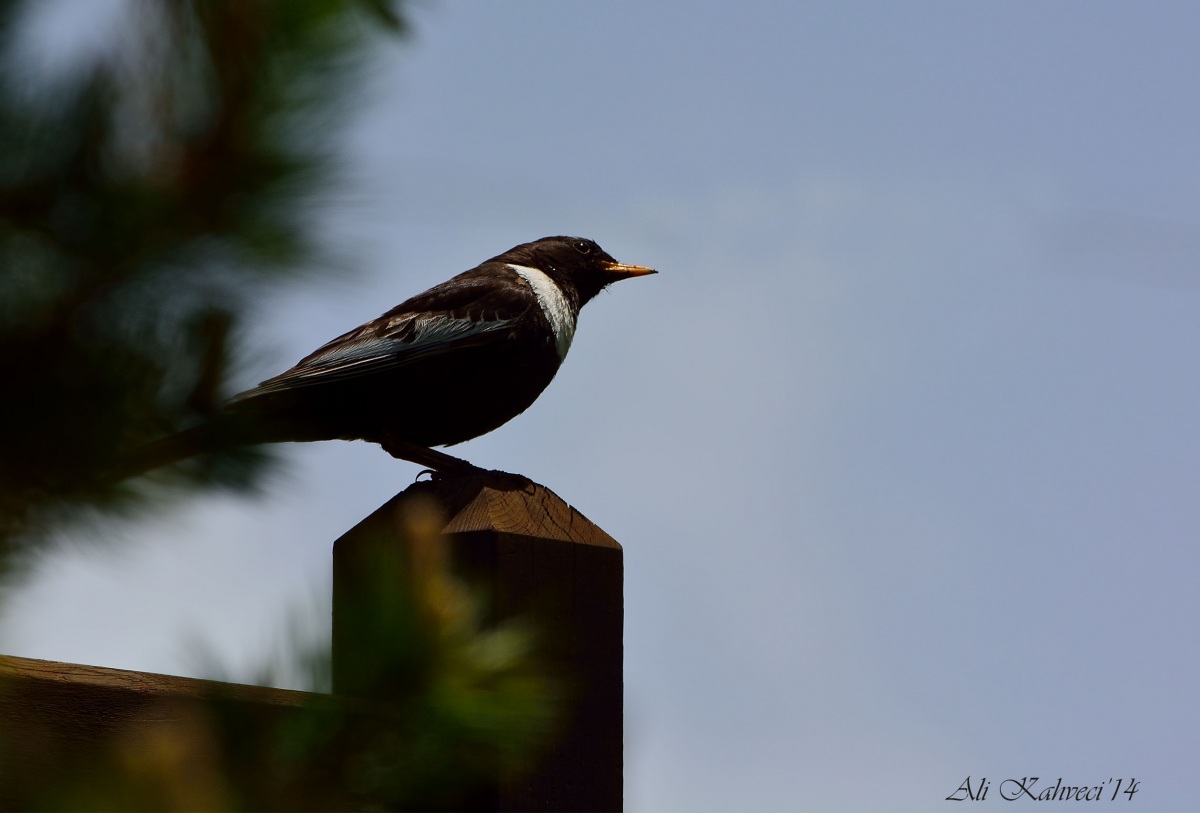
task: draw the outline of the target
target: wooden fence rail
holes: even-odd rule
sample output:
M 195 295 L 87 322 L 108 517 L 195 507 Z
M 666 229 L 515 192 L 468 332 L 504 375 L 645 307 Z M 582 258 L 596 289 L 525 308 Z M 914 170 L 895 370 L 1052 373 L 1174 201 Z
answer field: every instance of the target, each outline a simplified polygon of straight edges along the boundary
M 335 542 L 333 557 L 333 695 L 325 695 L 0 656 L 0 809 L 137 808 L 149 804 L 176 809 L 245 808 L 283 810 L 344 809 L 376 805 L 348 769 L 359 732 L 379 718 L 402 684 L 388 655 L 396 650 L 395 628 L 378 623 L 396 596 L 418 596 L 447 575 L 470 585 L 485 604 L 485 620 L 493 625 L 520 618 L 537 632 L 539 660 L 556 676 L 559 716 L 554 738 L 530 767 L 459 796 L 407 797 L 402 807 L 464 806 L 480 810 L 620 810 L 623 802 L 622 550 L 614 540 L 546 488 L 504 476 L 481 476 L 415 483 Z M 288 771 L 289 746 L 300 733 L 334 728 L 345 733 L 331 750 Z M 127 785 L 139 777 L 152 784 L 165 774 L 174 778 L 170 788 L 153 797 L 139 796 Z M 239 729 L 230 749 L 229 720 Z M 214 734 L 214 719 L 225 726 L 222 737 Z

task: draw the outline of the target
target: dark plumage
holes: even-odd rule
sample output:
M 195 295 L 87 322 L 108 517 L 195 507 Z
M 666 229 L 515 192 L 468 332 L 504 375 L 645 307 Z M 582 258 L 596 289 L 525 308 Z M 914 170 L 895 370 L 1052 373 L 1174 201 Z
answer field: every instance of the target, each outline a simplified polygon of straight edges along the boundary
M 428 447 L 455 444 L 488 433 L 527 409 L 553 379 L 570 344 L 580 308 L 611 282 L 655 272 L 650 268 L 619 264 L 590 239 L 550 237 L 518 246 L 412 298 L 371 321 L 327 343 L 287 371 L 231 399 L 224 414 L 211 423 L 158 443 L 136 468 L 142 470 L 176 461 L 207 448 L 269 442 L 362 439 L 380 444 L 392 454 L 441 471 L 472 468 L 467 463 Z

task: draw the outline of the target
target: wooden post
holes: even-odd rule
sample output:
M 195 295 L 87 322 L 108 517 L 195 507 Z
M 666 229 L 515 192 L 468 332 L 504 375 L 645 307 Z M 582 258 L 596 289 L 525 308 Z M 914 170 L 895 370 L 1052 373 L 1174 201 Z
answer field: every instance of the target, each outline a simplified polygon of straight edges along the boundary
M 420 482 L 406 489 L 337 541 L 334 547 L 333 644 L 334 693 L 384 700 L 389 682 L 377 680 L 383 670 L 398 668 L 388 660 L 396 630 L 376 627 L 372 621 L 383 604 L 422 588 L 412 583 L 432 557 L 447 562 L 452 572 L 486 597 L 488 618 L 497 622 L 518 617 L 530 621 L 539 634 L 539 653 L 565 684 L 567 704 L 557 740 L 531 773 L 506 780 L 480 800 L 481 809 L 542 811 L 621 810 L 623 801 L 623 561 L 621 545 L 546 488 L 509 476 L 484 475 Z

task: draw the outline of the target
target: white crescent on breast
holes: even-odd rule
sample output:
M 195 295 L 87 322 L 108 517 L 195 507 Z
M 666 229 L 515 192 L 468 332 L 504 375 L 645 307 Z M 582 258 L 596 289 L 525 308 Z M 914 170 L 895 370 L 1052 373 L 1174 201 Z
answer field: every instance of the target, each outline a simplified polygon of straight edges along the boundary
M 560 361 L 564 359 L 570 347 L 576 327 L 577 317 L 558 284 L 542 271 L 531 267 L 511 264 L 508 266 L 530 285 L 550 325 L 554 335 L 556 348 Z

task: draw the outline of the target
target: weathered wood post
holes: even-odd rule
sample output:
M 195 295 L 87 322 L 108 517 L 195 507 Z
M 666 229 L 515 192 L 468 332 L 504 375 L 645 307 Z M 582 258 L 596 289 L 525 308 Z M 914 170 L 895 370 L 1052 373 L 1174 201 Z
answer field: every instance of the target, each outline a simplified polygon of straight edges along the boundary
M 530 620 L 540 635 L 539 653 L 566 685 L 567 706 L 559 737 L 531 773 L 502 783 L 479 802 L 484 809 L 545 811 L 620 810 L 623 802 L 623 559 L 620 545 L 552 492 L 539 485 L 505 476 L 484 475 L 420 482 L 406 489 L 338 540 L 334 545 L 333 642 L 334 692 L 339 695 L 380 698 L 381 684 L 372 685 L 367 677 L 387 668 L 389 633 L 370 624 L 371 613 L 398 595 L 413 591 L 412 575 L 429 556 L 430 538 L 456 575 L 476 587 L 488 602 L 488 616 L 496 622 L 517 617 Z M 441 517 L 431 534 L 413 530 L 430 516 L 431 505 Z

